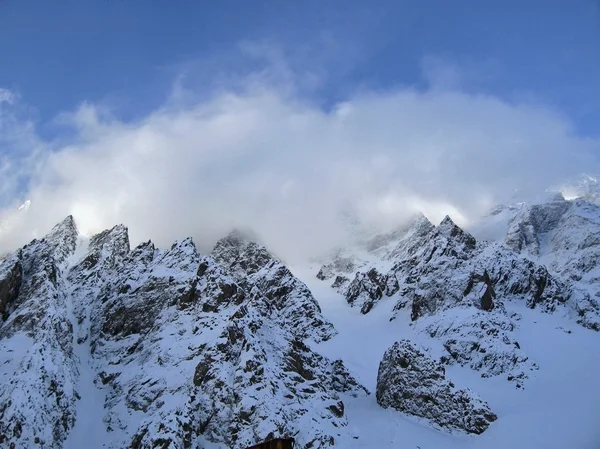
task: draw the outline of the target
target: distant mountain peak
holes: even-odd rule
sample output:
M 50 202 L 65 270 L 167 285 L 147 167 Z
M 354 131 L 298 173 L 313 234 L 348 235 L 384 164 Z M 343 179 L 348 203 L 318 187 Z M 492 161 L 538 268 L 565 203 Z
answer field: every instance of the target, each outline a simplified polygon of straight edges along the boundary
M 439 232 L 449 238 L 459 241 L 465 245 L 465 247 L 472 249 L 476 247 L 476 241 L 474 237 L 469 233 L 458 226 L 450 217 L 451 216 L 446 215 L 446 216 L 437 228 Z

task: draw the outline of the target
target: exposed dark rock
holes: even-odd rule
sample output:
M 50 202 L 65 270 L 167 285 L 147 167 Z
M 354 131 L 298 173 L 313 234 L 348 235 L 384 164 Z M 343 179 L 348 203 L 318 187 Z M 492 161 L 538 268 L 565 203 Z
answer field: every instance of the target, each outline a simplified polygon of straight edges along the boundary
M 18 257 L 13 257 L 4 260 L 0 265 L 0 318 L 4 321 L 6 321 L 13 305 L 16 301 L 18 297 L 21 285 L 22 275 L 22 269 L 20 261 Z
M 339 276 L 336 276 L 334 281 L 331 286 L 333 288 L 339 291 L 343 290 L 350 282 L 350 281 L 347 277 L 337 275 Z
M 472 274 L 464 293 L 465 297 L 469 296 L 472 292 L 479 297 L 477 304 L 482 310 L 489 311 L 493 310 L 494 306 L 494 300 L 496 296 L 492 280 L 490 278 L 486 269 L 483 274 L 484 275 Z
M 374 268 L 365 273 L 357 273 L 355 277 L 346 290 L 346 301 L 352 306 L 360 307 L 363 314 L 368 313 L 373 307 L 383 296 L 387 291 L 387 277 L 382 275 Z
M 401 340 L 387 350 L 380 364 L 378 374 L 376 398 L 381 407 L 392 407 L 401 412 L 427 419 L 433 424 L 442 428 L 463 430 L 469 433 L 479 434 L 485 431 L 493 421 L 497 419 L 496 415 L 490 411 L 488 405 L 468 390 L 456 390 L 446 378 L 443 366 L 418 349 L 407 340 Z
M 448 237 L 463 245 L 465 249 L 470 250 L 475 249 L 476 245 L 476 241 L 474 237 L 456 225 L 449 216 L 446 216 L 439 226 L 438 229 L 439 232 Z

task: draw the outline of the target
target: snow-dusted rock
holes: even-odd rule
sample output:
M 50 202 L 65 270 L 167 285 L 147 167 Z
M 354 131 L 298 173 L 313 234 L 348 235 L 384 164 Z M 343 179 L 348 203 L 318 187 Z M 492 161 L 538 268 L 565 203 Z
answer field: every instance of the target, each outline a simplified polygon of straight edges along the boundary
M 390 296 L 394 294 L 399 288 L 397 279 L 393 276 L 389 277 L 381 274 L 374 267 L 365 273 L 357 273 L 353 281 L 350 283 L 345 291 L 346 300 L 351 306 L 360 307 L 361 313 L 365 314 L 369 312 L 378 301 L 385 295 Z
M 495 243 L 477 245 L 473 237 L 463 231 L 446 218 L 439 227 L 423 240 L 419 249 L 411 258 L 398 260 L 387 277 L 395 276 L 399 283 L 402 297 L 398 303 L 397 309 L 401 309 L 408 305 L 411 309 L 411 318 L 415 320 L 422 316 L 434 314 L 438 311 L 458 306 L 472 306 L 485 310 L 490 310 L 505 301 L 523 301 L 531 308 L 537 307 L 545 311 L 552 312 L 563 305 L 573 311 L 576 305 L 570 302 L 571 290 L 567 285 L 549 274 L 544 267 L 513 253 L 499 244 Z
M 536 256 L 540 256 L 540 235 L 545 233 L 557 226 L 565 212 L 570 208 L 572 203 L 568 202 L 563 199 L 542 204 L 538 204 L 522 208 L 511 222 L 505 238 L 505 242 L 507 246 L 517 252 L 522 252 L 526 251 L 530 254 Z
M 456 390 L 453 384 L 445 378 L 445 368 L 416 347 L 409 340 L 403 340 L 396 343 L 385 352 L 378 371 L 376 396 L 379 404 L 386 408 L 390 407 L 407 414 L 427 419 L 436 426 L 447 429 L 456 429 L 477 434 L 482 434 L 497 417 L 489 408 L 487 404 L 469 390 Z
M 54 227 L 50 233 L 41 240 L 35 240 L 20 250 L 3 260 L 0 266 L 2 321 L 0 325 L 0 447 L 42 447 L 56 449 L 61 448 L 65 439 L 75 422 L 75 404 L 79 394 L 74 388 L 78 374 L 77 364 L 73 354 L 73 326 L 69 315 L 68 298 L 63 277 L 63 265 L 76 248 L 77 232 L 72 217 L 68 217 L 63 222 Z
M 457 309 L 456 313 L 449 313 L 439 318 L 433 317 L 430 324 L 426 326 L 426 332 L 431 338 L 441 339 L 445 353 L 441 358 L 441 362 L 447 364 L 461 364 L 481 373 L 482 378 L 504 375 L 507 380 L 514 382 L 517 388 L 523 388 L 523 382 L 539 367 L 536 363 L 530 360 L 513 336 L 517 326 L 518 316 L 511 316 L 501 309 L 490 312 L 479 311 L 471 313 Z
M 330 263 L 328 263 L 322 266 L 317 274 L 317 278 L 321 280 L 327 280 L 333 278 L 342 274 L 349 275 L 353 274 L 360 264 L 354 257 L 345 257 L 341 254 L 337 254 Z
M 430 338 L 440 339 L 445 351 L 442 359 L 444 363 L 467 366 L 481 373 L 482 377 L 503 376 L 520 387 L 538 366 L 527 354 L 527 347 L 522 348 L 513 336 L 518 324 L 517 315 L 507 310 L 523 305 L 542 312 L 569 315 L 583 326 L 593 329 L 600 329 L 600 308 L 594 298 L 579 286 L 571 283 L 530 258 L 530 253 L 526 258 L 500 242 L 477 242 L 473 236 L 460 228 L 447 216 L 436 228 L 424 217 L 419 217 L 402 231 L 398 231 L 372 245 L 373 251 L 367 257 L 362 249 L 358 250 L 363 260 L 371 259 L 369 263 L 359 269 L 354 278 L 342 291 L 348 303 L 361 308 L 362 313 L 368 313 L 382 301 L 396 301 L 391 319 L 407 314 L 412 321 L 427 319 L 418 329 Z M 549 211 L 536 221 L 538 228 L 549 229 L 559 222 L 569 206 L 565 200 L 550 202 Z M 589 241 L 595 233 L 585 232 Z
M 217 243 L 211 254 L 214 259 L 226 270 L 232 274 L 236 282 L 240 283 L 248 291 L 256 290 L 259 294 L 267 298 L 274 312 L 280 316 L 282 321 L 301 339 L 310 338 L 318 342 L 327 340 L 336 334 L 332 324 L 322 317 L 320 306 L 304 283 L 295 277 L 283 263 L 268 252 L 266 248 L 254 242 L 248 240 L 237 231 Z
M 530 257 L 538 258 L 546 264 L 549 271 L 571 285 L 571 294 L 573 307 L 577 314 L 579 324 L 600 331 L 600 236 L 600 206 L 584 199 L 576 199 L 569 202 L 563 199 L 546 203 L 524 206 L 510 223 L 504 243 L 514 251 Z
M 108 388 L 106 421 L 109 427 L 130 436 L 131 446 L 138 448 L 152 448 L 164 444 L 182 448 L 197 441 L 220 443 L 233 448 L 243 448 L 274 434 L 295 435 L 300 446 L 328 447 L 336 434 L 335 429 L 346 426 L 341 397 L 336 390 L 364 394 L 360 386 L 339 363 L 333 363 L 313 352 L 298 337 L 299 329 L 288 325 L 289 320 L 301 319 L 299 308 L 289 309 L 277 303 L 279 295 L 269 295 L 270 289 L 285 288 L 285 284 L 277 286 L 278 275 L 273 275 L 273 286 L 262 285 L 268 277 L 256 272 L 258 280 L 249 281 L 250 290 L 245 290 L 210 257 L 199 257 L 190 240 L 175 245 L 164 253 L 148 245 L 132 251 L 128 259 L 131 269 L 125 267 L 120 278 L 110 284 L 109 300 L 104 307 L 94 351 L 94 358 L 108 360 L 100 380 Z M 123 407 L 144 417 L 134 424 L 120 411 Z M 173 351 L 172 344 L 177 344 L 179 350 Z
M 272 436 L 294 435 L 299 447 L 331 447 L 348 423 L 344 410 L 344 397 L 368 394 L 339 360 L 328 360 L 307 345 L 327 339 L 336 333 L 332 325 L 322 317 L 320 309 L 307 287 L 265 249 L 254 242 L 222 241 L 214 257 L 200 255 L 191 239 L 176 242 L 170 249 L 160 250 L 147 241 L 130 250 L 127 228 L 120 224 L 85 241 L 79 237 L 71 216 L 45 236 L 0 261 L 0 379 L 0 447 L 34 447 L 61 448 L 78 424 L 94 431 L 104 448 L 154 448 L 245 447 Z
M 256 307 L 242 306 L 235 311 L 226 327 L 216 341 L 201 349 L 201 361 L 195 368 L 194 383 L 198 388 L 193 393 L 195 398 L 193 405 L 201 423 L 205 423 L 204 434 L 212 440 L 225 442 L 229 447 L 242 448 L 248 446 L 270 434 L 288 436 L 295 436 L 300 447 L 327 447 L 332 445 L 337 428 L 346 426 L 347 422 L 344 412 L 344 404 L 338 393 L 349 391 L 355 394 L 365 394 L 354 379 L 345 370 L 339 371 L 340 364 L 334 364 L 310 350 L 302 341 L 296 339 L 290 334 L 282 333 L 276 322 L 270 319 L 269 307 L 264 303 Z

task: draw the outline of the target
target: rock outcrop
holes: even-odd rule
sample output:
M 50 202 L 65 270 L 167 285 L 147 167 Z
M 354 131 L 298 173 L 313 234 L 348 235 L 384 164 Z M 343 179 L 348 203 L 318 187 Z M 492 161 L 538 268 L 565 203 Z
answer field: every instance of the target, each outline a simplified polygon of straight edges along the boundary
M 407 414 L 426 419 L 434 425 L 446 429 L 463 431 L 476 434 L 482 434 L 497 417 L 489 408 L 487 404 L 470 391 L 456 389 L 452 383 L 446 379 L 444 367 L 405 339 L 396 343 L 386 351 L 380 364 L 378 373 L 376 397 L 379 404 L 386 408 L 390 407 Z
M 356 307 L 360 307 L 361 313 L 365 314 L 369 312 L 374 306 L 384 295 L 388 296 L 392 296 L 399 288 L 397 280 L 393 277 L 389 277 L 381 274 L 374 267 L 365 273 L 357 273 L 353 281 L 348 286 L 345 292 L 346 299 L 349 305 Z
M 457 364 L 468 367 L 480 373 L 482 377 L 487 378 L 497 376 L 504 376 L 508 381 L 513 382 L 517 388 L 523 388 L 525 379 L 529 378 L 530 374 L 538 369 L 538 365 L 528 357 L 522 349 L 520 344 L 513 336 L 516 329 L 519 316 L 515 314 L 510 315 L 503 311 L 497 310 L 493 312 L 485 312 L 481 311 L 463 316 L 458 310 L 456 314 L 450 312 L 443 317 L 429 319 L 431 323 L 426 326 L 425 331 L 429 337 L 441 340 L 445 353 L 441 358 L 441 362 L 448 365 Z
M 322 318 L 320 306 L 306 285 L 292 274 L 288 268 L 278 259 L 268 252 L 265 247 L 248 240 L 240 232 L 234 232 L 217 243 L 211 254 L 215 261 L 222 267 L 233 275 L 234 280 L 242 285 L 247 290 L 268 298 L 273 312 L 283 317 L 286 321 L 286 326 L 291 328 L 297 337 L 301 339 L 310 338 L 317 342 L 327 340 L 334 336 L 336 332 L 332 324 Z

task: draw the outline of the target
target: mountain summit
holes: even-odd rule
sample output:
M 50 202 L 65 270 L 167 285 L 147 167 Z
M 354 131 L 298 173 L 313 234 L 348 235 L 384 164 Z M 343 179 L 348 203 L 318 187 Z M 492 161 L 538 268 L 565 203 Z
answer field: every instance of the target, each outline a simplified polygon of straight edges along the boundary
M 292 437 L 299 448 L 364 447 L 386 446 L 388 428 L 412 429 L 407 439 L 434 447 L 459 447 L 463 433 L 476 434 L 487 447 L 503 447 L 497 433 L 514 434 L 504 397 L 520 403 L 532 421 L 552 408 L 528 410 L 529 392 L 544 391 L 557 371 L 576 376 L 561 359 L 588 366 L 583 358 L 575 359 L 564 338 L 574 338 L 582 348 L 594 348 L 600 329 L 599 291 L 600 207 L 583 199 L 552 198 L 549 202 L 502 209 L 511 214 L 502 241 L 479 240 L 446 217 L 437 227 L 421 214 L 395 231 L 367 238 L 341 249 L 303 281 L 287 266 L 247 232 L 234 231 L 216 243 L 210 254 L 201 254 L 190 237 L 161 250 L 148 240 L 132 248 L 127 227 L 119 224 L 88 239 L 79 235 L 73 216 L 68 217 L 43 236 L 0 260 L 0 447 L 88 448 L 91 434 L 96 448 L 244 448 L 273 437 Z M 593 390 L 578 400 L 583 413 L 595 404 Z M 535 397 L 540 404 L 551 399 L 546 395 Z

